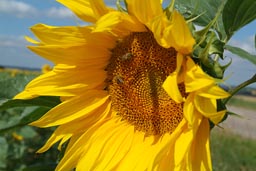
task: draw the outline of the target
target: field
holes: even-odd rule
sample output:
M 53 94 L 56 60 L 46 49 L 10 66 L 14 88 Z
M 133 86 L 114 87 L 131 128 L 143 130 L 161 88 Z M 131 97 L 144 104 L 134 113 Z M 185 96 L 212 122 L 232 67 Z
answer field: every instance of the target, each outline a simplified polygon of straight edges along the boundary
M 234 115 L 229 116 L 226 121 L 220 124 L 220 127 L 215 127 L 212 132 L 211 137 L 211 147 L 212 153 L 213 167 L 214 171 L 255 171 L 256 165 L 256 117 L 256 97 L 243 95 L 237 95 L 229 102 L 228 109 L 229 110 L 239 115 L 238 116 Z
M 211 148 L 212 154 L 213 170 L 216 171 L 255 171 L 256 165 L 256 143 L 255 139 L 247 138 L 241 136 L 225 130 L 216 130 L 216 129 L 212 131 L 211 138 Z
M 34 153 L 44 143 L 51 133 L 53 129 L 38 129 L 33 127 L 27 126 L 29 113 L 34 112 L 41 111 L 41 108 L 31 107 L 17 107 L 6 110 L 0 110 L 0 171 L 46 171 L 44 170 L 51 171 L 55 166 L 57 161 L 60 156 L 55 147 L 46 153 L 38 155 Z M 231 111 L 241 115 L 238 117 L 234 115 L 228 117 L 226 121 L 213 129 L 211 136 L 211 146 L 213 165 L 214 171 L 255 171 L 256 165 L 256 112 L 256 97 L 252 97 L 239 95 L 229 102 L 228 109 Z M 0 72 L 0 104 L 11 98 L 16 94 L 21 91 L 28 82 L 40 73 L 39 71 L 27 71 L 2 69 Z

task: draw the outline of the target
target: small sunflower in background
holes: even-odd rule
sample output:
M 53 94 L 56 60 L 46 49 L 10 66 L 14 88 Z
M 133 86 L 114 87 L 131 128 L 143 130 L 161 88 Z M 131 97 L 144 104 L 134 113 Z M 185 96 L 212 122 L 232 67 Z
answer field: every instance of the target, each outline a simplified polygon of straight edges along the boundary
M 33 32 L 40 41 L 28 39 L 37 46 L 29 46 L 31 50 L 54 63 L 53 69 L 38 77 L 29 83 L 24 91 L 17 95 L 15 99 L 27 99 L 39 96 L 60 96 L 62 102 L 48 112 L 40 119 L 31 123 L 31 125 L 44 128 L 58 126 L 46 143 L 38 152 L 44 152 L 59 141 L 59 149 L 65 142 L 69 142 L 64 155 L 55 170 L 64 171 L 75 169 L 79 171 L 92 170 L 98 171 L 105 170 L 136 170 L 141 171 L 148 170 L 193 171 L 212 170 L 209 142 L 210 122 L 217 124 L 224 118 L 226 110 L 217 111 L 217 100 L 226 98 L 230 95 L 219 87 L 215 79 L 205 73 L 191 56 L 195 42 L 183 16 L 173 9 L 168 12 L 164 11 L 160 0 L 126 0 L 126 10 L 117 10 L 107 7 L 102 0 L 57 0 L 71 9 L 82 20 L 92 23 L 88 26 L 64 26 L 58 27 L 39 24 L 32 27 Z
M 48 64 L 44 64 L 41 68 L 41 72 L 44 74 L 52 70 L 52 67 Z

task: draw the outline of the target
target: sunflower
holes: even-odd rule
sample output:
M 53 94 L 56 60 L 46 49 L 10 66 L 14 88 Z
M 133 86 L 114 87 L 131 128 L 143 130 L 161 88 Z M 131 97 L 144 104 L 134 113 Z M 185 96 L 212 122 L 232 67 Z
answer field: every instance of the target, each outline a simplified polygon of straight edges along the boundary
M 30 125 L 44 128 L 58 126 L 46 143 L 38 152 L 44 152 L 59 141 L 59 148 L 68 141 L 64 156 L 58 164 L 56 170 L 65 171 L 74 169 L 78 171 L 93 170 L 98 171 L 107 170 L 116 170 L 120 171 L 131 170 L 170 170 L 185 171 L 212 170 L 209 145 L 210 121 L 217 124 L 221 121 L 226 111 L 217 111 L 217 99 L 227 98 L 228 94 L 218 86 L 215 80 L 204 72 L 199 65 L 194 62 L 191 56 L 195 42 L 183 17 L 176 11 L 166 12 L 162 7 L 161 0 L 125 0 L 127 10 L 117 10 L 107 7 L 102 0 L 57 0 L 70 9 L 83 20 L 92 24 L 88 26 L 64 26 L 60 27 L 38 24 L 32 27 L 33 32 L 39 40 L 27 39 L 37 45 L 28 47 L 36 53 L 51 61 L 55 64 L 52 70 L 36 78 L 27 85 L 24 91 L 17 95 L 15 99 L 27 99 L 39 96 L 61 96 L 61 103 L 49 111 L 42 117 Z

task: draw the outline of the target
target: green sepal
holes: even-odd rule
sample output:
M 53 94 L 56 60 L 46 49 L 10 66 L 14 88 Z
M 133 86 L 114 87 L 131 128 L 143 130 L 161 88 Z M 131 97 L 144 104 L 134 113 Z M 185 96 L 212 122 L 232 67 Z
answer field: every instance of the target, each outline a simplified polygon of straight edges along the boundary
M 245 118 L 241 115 L 230 111 L 227 111 L 227 115 L 234 116 L 238 118 Z
M 217 36 L 214 36 L 211 44 L 210 45 L 209 54 L 218 54 L 223 60 L 223 56 L 225 43 L 217 38 Z

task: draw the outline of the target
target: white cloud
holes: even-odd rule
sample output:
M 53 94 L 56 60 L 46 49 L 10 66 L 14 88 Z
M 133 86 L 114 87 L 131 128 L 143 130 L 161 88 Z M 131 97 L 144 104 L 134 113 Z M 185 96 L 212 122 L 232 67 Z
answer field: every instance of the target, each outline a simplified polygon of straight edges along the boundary
M 232 46 L 238 47 L 245 50 L 251 54 L 256 54 L 256 52 L 254 44 L 254 35 L 247 37 L 244 39 L 243 40 L 231 39 L 229 43 L 228 44 Z M 250 62 L 246 60 L 243 58 L 237 56 L 228 51 L 225 51 L 225 56 L 227 56 L 229 61 L 230 58 L 232 58 L 232 65 L 235 65 L 237 69 L 238 67 L 242 68 L 245 66 L 243 65 L 247 66 Z M 244 68 L 246 70 L 250 69 L 250 67 L 248 68 Z M 256 71 L 254 67 L 254 72 Z
M 225 56 L 227 56 L 226 60 L 226 64 L 231 58 L 232 60 L 232 64 L 229 66 L 225 75 L 226 77 L 230 77 L 227 81 L 234 85 L 236 85 L 241 83 L 244 81 L 248 80 L 251 76 L 255 74 L 256 70 L 255 65 L 253 64 L 249 61 L 239 57 L 236 55 L 235 55 L 228 51 L 225 51 Z M 256 54 L 254 44 L 254 36 L 255 35 L 244 38 L 243 40 L 239 40 L 235 39 L 230 40 L 229 45 L 241 48 L 247 51 L 252 54 Z M 254 83 L 254 87 L 256 86 Z
M 24 36 L 20 36 L 6 35 L 0 35 L 0 47 L 24 47 L 29 43 L 25 40 Z
M 12 0 L 0 0 L 0 13 L 5 13 L 15 15 L 17 17 L 21 18 L 33 15 L 35 15 L 37 11 L 34 7 L 26 3 L 20 1 Z
M 244 41 L 242 40 L 243 41 L 239 40 L 233 39 L 228 43 L 232 46 L 235 46 L 243 49 L 247 51 L 252 54 L 256 54 L 256 53 L 254 45 L 254 35 L 247 37 Z
M 45 16 L 49 18 L 58 18 L 63 19 L 70 18 L 74 17 L 74 14 L 68 8 L 62 7 L 54 7 L 44 10 L 40 10 L 31 5 L 30 4 L 15 0 L 0 0 L 0 15 L 1 13 L 4 14 L 13 15 L 19 18 L 23 18 L 32 16 L 33 17 L 40 17 Z
M 53 7 L 49 9 L 45 12 L 48 17 L 53 18 L 70 18 L 74 17 L 74 14 L 67 8 L 61 7 L 59 8 Z
M 0 35 L 0 50 L 1 54 L 0 61 L 0 66 L 4 66 L 21 67 L 37 68 L 41 68 L 42 65 L 47 63 L 51 65 L 51 62 L 46 60 L 31 52 L 26 46 L 31 44 L 25 40 L 23 35 L 18 36 L 12 35 Z

